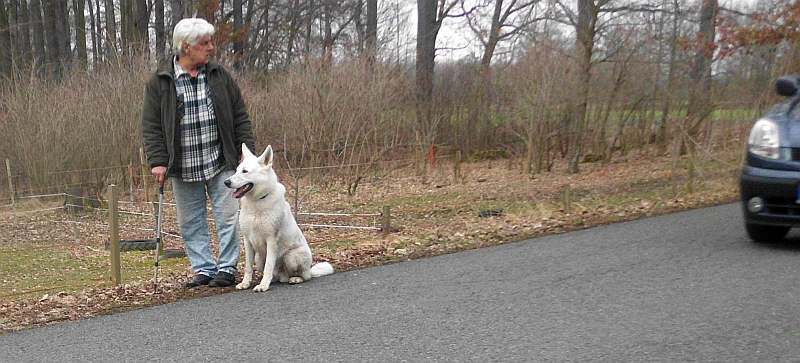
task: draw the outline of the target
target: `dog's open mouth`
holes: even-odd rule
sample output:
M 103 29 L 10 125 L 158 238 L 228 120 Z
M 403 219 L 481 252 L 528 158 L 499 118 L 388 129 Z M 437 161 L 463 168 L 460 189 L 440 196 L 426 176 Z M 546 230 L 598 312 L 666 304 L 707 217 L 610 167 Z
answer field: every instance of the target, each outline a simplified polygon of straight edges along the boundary
M 253 188 L 253 183 L 248 183 L 243 186 L 236 189 L 233 193 L 234 198 L 241 198 Z

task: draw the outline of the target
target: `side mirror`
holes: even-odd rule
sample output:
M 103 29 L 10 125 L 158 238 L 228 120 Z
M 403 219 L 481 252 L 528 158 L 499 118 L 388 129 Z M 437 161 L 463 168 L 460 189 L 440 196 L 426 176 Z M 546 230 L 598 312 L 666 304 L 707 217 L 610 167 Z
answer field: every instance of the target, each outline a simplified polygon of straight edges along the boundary
M 787 97 L 791 97 L 796 95 L 798 90 L 798 86 L 797 82 L 798 80 L 797 76 L 783 76 L 776 81 L 775 85 L 776 91 L 779 95 Z

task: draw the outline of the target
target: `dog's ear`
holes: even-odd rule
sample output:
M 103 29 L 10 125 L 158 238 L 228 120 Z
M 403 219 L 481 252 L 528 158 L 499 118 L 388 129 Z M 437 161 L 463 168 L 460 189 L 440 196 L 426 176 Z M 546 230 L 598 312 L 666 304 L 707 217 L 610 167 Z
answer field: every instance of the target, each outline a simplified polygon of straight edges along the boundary
M 245 158 L 250 157 L 255 157 L 255 156 L 249 149 L 245 143 L 242 143 L 242 154 Z
M 258 161 L 268 167 L 272 167 L 273 159 L 273 151 L 271 147 L 271 145 L 268 145 L 264 152 L 259 156 Z

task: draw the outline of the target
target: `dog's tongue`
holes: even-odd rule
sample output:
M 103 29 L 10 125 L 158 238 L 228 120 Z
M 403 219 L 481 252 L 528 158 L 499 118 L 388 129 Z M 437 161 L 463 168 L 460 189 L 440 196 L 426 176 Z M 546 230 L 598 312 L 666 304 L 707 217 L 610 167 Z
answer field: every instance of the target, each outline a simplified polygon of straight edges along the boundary
M 248 184 L 236 189 L 233 193 L 234 198 L 238 199 L 242 197 L 252 188 L 252 184 Z

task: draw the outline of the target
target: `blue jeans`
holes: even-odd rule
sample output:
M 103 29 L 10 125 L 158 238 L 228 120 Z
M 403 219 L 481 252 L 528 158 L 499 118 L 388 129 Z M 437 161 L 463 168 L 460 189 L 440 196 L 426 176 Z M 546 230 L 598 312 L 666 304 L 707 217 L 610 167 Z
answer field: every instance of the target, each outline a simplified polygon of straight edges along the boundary
M 220 271 L 235 274 L 240 251 L 238 224 L 238 217 L 239 203 L 232 195 L 232 190 L 224 186 L 224 181 L 234 173 L 234 171 L 224 170 L 211 179 L 203 182 L 184 182 L 178 177 L 170 177 L 177 206 L 178 219 L 187 255 L 190 261 L 194 272 L 213 277 Z M 211 238 L 207 221 L 207 196 L 210 197 L 220 245 L 218 263 L 214 259 L 211 249 Z

